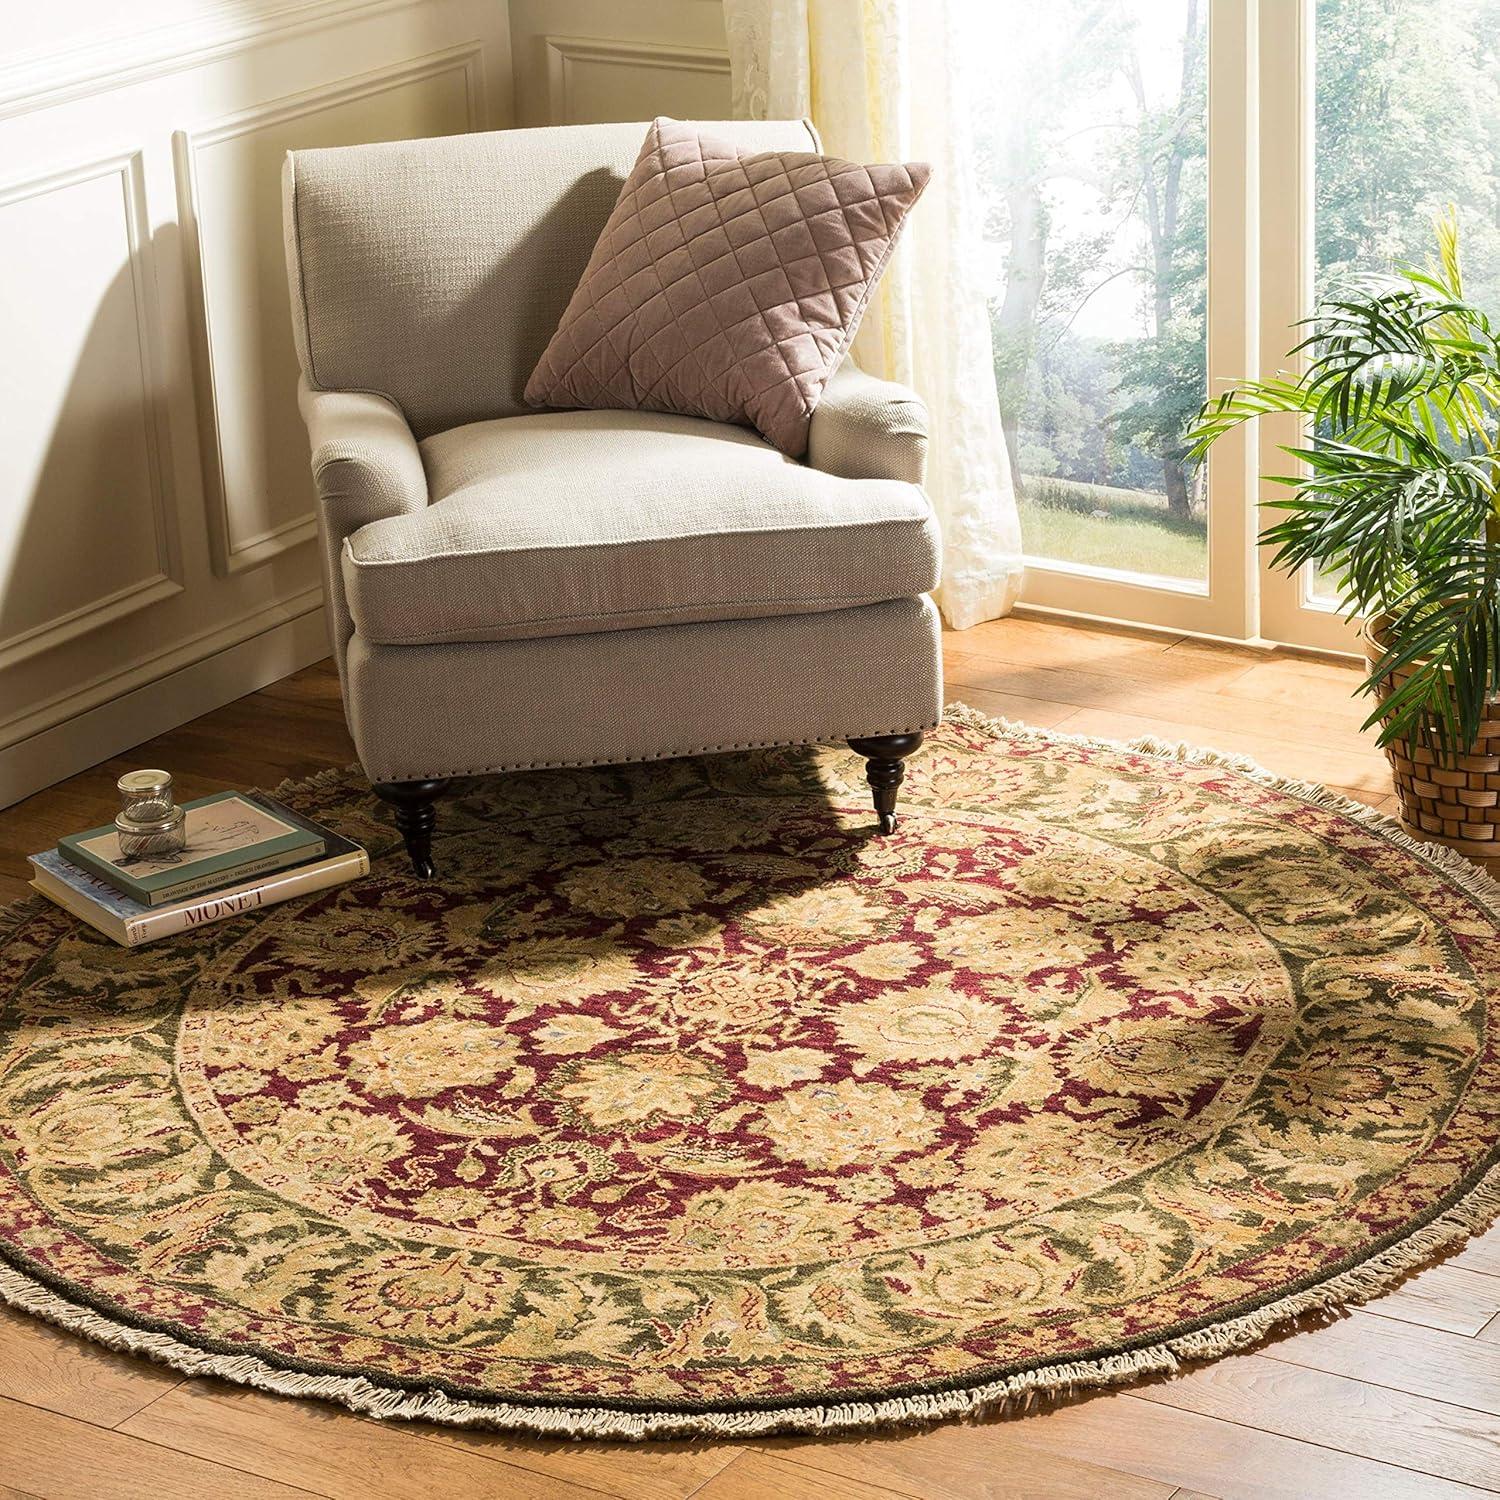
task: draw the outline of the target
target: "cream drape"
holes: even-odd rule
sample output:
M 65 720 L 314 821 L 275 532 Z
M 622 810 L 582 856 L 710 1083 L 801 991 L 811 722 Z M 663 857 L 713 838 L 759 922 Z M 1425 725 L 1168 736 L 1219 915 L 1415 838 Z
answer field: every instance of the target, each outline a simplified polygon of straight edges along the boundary
M 1022 575 L 1020 529 L 996 398 L 968 77 L 976 50 L 965 42 L 963 6 L 975 0 L 724 0 L 736 118 L 812 118 L 828 152 L 860 162 L 928 160 L 935 170 L 854 342 L 854 358 L 866 371 L 913 386 L 930 407 L 931 435 L 927 489 L 943 532 L 943 579 L 936 598 L 951 626 L 961 629 L 1007 613 L 1016 599 Z

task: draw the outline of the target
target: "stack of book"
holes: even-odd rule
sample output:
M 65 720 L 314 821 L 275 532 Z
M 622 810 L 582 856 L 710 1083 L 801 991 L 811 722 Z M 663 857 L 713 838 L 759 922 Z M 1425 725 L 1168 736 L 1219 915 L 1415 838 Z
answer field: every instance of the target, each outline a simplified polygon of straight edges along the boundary
M 367 851 L 263 793 L 229 791 L 185 803 L 187 845 L 181 852 L 125 858 L 113 823 L 59 840 L 56 849 L 30 856 L 33 888 L 121 945 L 134 946 L 351 880 L 369 872 Z

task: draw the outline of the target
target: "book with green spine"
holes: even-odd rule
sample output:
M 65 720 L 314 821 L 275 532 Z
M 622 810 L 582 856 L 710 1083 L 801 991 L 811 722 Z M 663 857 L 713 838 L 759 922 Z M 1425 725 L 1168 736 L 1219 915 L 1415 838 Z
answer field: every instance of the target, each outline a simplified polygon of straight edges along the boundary
M 281 815 L 265 802 L 230 790 L 182 804 L 186 817 L 186 847 L 178 853 L 126 859 L 121 856 L 118 834 L 113 823 L 59 840 L 57 849 L 60 856 L 146 906 L 158 906 L 316 858 L 324 854 L 326 842 L 322 834 L 299 820 Z

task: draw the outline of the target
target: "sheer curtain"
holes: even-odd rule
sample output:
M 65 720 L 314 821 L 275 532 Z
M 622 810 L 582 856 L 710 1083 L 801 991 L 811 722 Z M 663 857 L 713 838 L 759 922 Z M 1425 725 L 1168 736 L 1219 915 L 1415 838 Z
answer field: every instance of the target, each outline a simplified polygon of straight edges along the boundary
M 1022 569 L 1019 523 L 996 399 L 967 76 L 976 49 L 965 42 L 964 0 L 724 0 L 736 114 L 739 118 L 813 118 L 828 152 L 859 161 L 929 160 L 936 169 L 853 345 L 857 363 L 871 373 L 909 384 L 923 396 L 932 417 L 927 489 L 942 527 L 944 558 L 938 602 L 950 625 L 961 629 L 1007 613 L 1019 592 Z

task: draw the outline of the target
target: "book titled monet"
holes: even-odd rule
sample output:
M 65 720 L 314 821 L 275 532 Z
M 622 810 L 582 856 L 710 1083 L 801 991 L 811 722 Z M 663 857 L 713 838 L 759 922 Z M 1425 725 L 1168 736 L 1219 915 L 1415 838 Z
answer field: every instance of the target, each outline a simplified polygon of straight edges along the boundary
M 56 851 L 65 860 L 146 908 L 174 903 L 320 857 L 328 847 L 326 837 L 320 829 L 273 809 L 271 802 L 228 791 L 183 804 L 186 820 L 186 846 L 180 851 L 128 857 L 122 853 L 118 832 L 112 824 L 60 839 Z
M 369 856 L 362 847 L 293 812 L 264 794 L 251 793 L 251 799 L 288 823 L 317 831 L 323 840 L 322 854 L 306 862 L 249 877 L 186 900 L 149 906 L 132 899 L 113 886 L 50 850 L 30 857 L 35 890 L 119 944 L 134 946 L 217 922 L 296 897 L 321 891 L 369 873 Z

